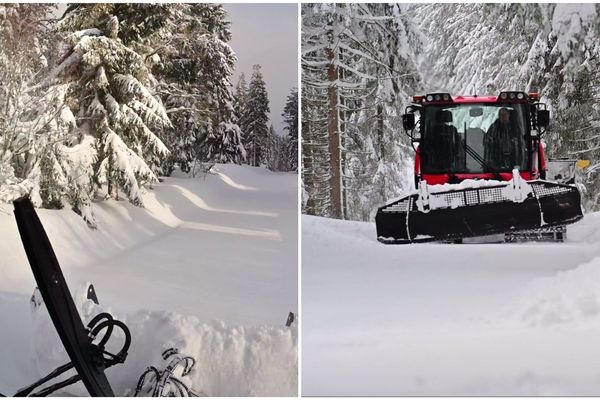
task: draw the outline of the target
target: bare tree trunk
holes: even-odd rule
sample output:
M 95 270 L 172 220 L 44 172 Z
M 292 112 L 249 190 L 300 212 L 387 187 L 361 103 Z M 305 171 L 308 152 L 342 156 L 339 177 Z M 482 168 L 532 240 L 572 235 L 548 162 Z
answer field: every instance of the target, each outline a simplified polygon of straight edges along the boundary
M 345 135 L 342 135 L 346 128 L 346 116 L 344 95 L 338 92 L 339 97 L 338 97 L 340 108 L 338 115 L 340 119 L 339 125 L 340 147 L 341 147 L 340 154 L 341 159 L 340 170 L 342 174 L 341 183 L 342 209 L 342 218 L 344 219 L 348 218 L 347 192 L 346 188 L 348 184 L 348 179 L 346 176 L 346 152 L 345 154 L 346 145 L 345 141 L 346 139 Z M 343 69 L 338 69 L 338 75 L 341 82 L 344 78 L 345 77 Z M 340 60 L 344 60 L 343 53 L 343 49 L 339 48 L 339 56 Z
M 308 194 L 308 198 L 306 200 L 306 204 L 304 204 L 303 211 L 308 214 L 315 214 L 314 197 L 310 189 L 314 189 L 314 182 L 313 177 L 314 169 L 312 161 L 313 157 L 313 137 L 310 117 L 310 113 L 304 111 L 312 109 L 308 104 L 308 97 L 303 97 L 302 102 L 303 107 L 300 114 L 302 121 L 300 130 L 302 141 L 298 144 L 302 147 L 301 155 L 302 159 L 299 165 L 299 170 L 302 175 L 302 180 Z M 304 86 L 301 91 L 305 91 L 307 90 Z
M 107 187 L 108 197 L 112 197 L 113 188 L 112 175 L 113 171 L 112 170 L 112 147 L 109 147 L 109 153 L 108 158 L 106 176 L 107 174 Z
M 332 49 L 327 49 L 327 56 L 330 62 L 328 68 L 327 76 L 330 83 L 328 90 L 328 145 L 330 157 L 330 169 L 331 173 L 330 180 L 331 216 L 339 219 L 343 218 L 342 211 L 341 159 L 340 154 L 339 119 L 338 110 L 338 89 L 335 83 L 338 78 L 338 72 L 337 68 L 334 64 L 334 53 Z
M 385 162 L 385 154 L 384 129 L 383 107 L 381 104 L 377 106 L 377 135 L 379 143 L 380 150 L 379 159 L 380 162 Z M 382 184 L 380 188 L 380 191 L 382 198 L 385 198 L 386 183 L 385 180 L 385 174 L 382 174 Z

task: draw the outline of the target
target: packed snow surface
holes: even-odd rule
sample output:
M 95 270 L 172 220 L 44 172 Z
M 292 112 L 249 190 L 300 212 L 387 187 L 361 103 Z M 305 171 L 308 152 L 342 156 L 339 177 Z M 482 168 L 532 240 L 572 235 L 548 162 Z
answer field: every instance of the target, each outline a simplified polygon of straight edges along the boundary
M 209 396 L 264 395 L 290 396 L 297 394 L 297 327 L 284 327 L 288 312 L 297 312 L 297 175 L 244 166 L 218 165 L 210 173 L 193 178 L 180 174 L 167 178 L 144 195 L 145 209 L 133 206 L 126 201 L 107 200 L 93 205 L 99 229 L 89 229 L 82 218 L 69 210 L 38 210 L 84 322 L 102 310 L 108 311 L 128 325 L 132 333 L 132 345 L 126 364 L 109 368 L 107 375 L 117 395 L 130 395 L 142 372 L 150 365 L 162 367 L 160 353 L 172 345 L 198 360 L 192 376 L 192 387 Z M 37 309 L 32 318 L 29 302 L 35 283 L 20 240 L 11 207 L 3 204 L 0 209 L 0 271 L 0 317 L 4 322 L 0 337 L 0 392 L 10 395 L 64 363 L 66 356 L 44 308 Z M 85 282 L 92 282 L 101 303 L 97 306 L 80 294 L 85 288 Z M 83 385 L 68 387 L 63 395 L 85 395 Z
M 600 214 L 596 213 L 569 227 L 567 243 L 471 244 L 455 245 L 445 244 L 383 245 L 377 242 L 374 224 L 334 220 L 309 216 L 302 216 L 302 395 L 444 395 L 448 396 L 491 395 L 600 395 Z

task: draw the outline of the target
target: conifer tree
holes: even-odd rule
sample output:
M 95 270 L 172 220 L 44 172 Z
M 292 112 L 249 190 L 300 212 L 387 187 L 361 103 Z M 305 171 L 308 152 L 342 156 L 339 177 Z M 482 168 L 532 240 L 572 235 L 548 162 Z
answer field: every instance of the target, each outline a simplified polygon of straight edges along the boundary
M 408 186 L 403 171 L 409 154 L 401 141 L 406 138 L 397 137 L 398 117 L 406 101 L 406 94 L 420 87 L 420 78 L 415 62 L 419 35 L 411 17 L 397 4 L 302 4 L 302 38 L 303 54 L 302 59 L 303 183 L 308 197 L 304 203 L 306 212 L 338 218 L 368 219 L 372 208 L 390 194 L 397 195 Z
M 268 165 L 269 112 L 270 112 L 268 95 L 261 70 L 261 66 L 257 64 L 253 66 L 253 72 L 249 86 L 247 106 L 248 111 L 247 116 L 247 130 L 245 133 L 245 145 L 248 155 L 249 164 L 253 166 Z
M 58 66 L 50 77 L 70 84 L 69 101 L 78 119 L 78 127 L 84 135 L 89 134 L 95 138 L 98 157 L 94 167 L 94 181 L 98 184 L 107 183 L 108 196 L 119 197 L 119 189 L 123 190 L 132 204 L 143 205 L 140 189 L 146 184 L 157 181 L 154 169 L 167 154 L 168 150 L 156 133 L 172 126 L 160 98 L 155 97 L 149 90 L 151 77 L 143 56 L 124 44 L 129 41 L 131 32 L 126 29 L 124 38 L 120 40 L 119 19 L 106 11 L 107 5 L 90 5 L 88 7 L 71 8 L 63 18 L 62 28 L 80 27 L 85 29 L 68 33 L 67 40 L 71 47 L 63 62 Z M 90 19 L 97 13 L 99 20 Z M 82 12 L 83 8 L 89 12 Z
M 293 87 L 289 95 L 288 95 L 282 116 L 283 116 L 285 125 L 284 130 L 286 130 L 288 134 L 286 142 L 285 157 L 287 166 L 285 170 L 298 171 L 298 128 L 299 124 L 298 117 L 298 89 Z
M 0 200 L 9 201 L 26 193 L 30 195 L 35 205 L 51 208 L 62 208 L 67 201 L 76 210 L 84 209 L 89 203 L 89 184 L 81 175 L 88 167 L 81 160 L 93 161 L 93 152 L 89 153 L 89 157 L 81 157 L 80 148 L 74 135 L 75 119 L 65 103 L 65 97 L 68 87 L 62 84 L 41 89 L 37 83 L 54 62 L 62 41 L 52 30 L 48 16 L 56 7 L 52 5 L 36 4 L 0 4 L 0 112 Z
M 278 166 L 281 154 L 280 153 L 279 145 L 280 143 L 278 139 L 279 136 L 275 134 L 275 129 L 272 123 L 269 127 L 269 134 L 267 137 L 267 149 L 266 147 L 267 155 L 267 167 L 272 171 L 279 171 Z
M 212 35 L 204 35 L 200 41 L 204 48 L 202 76 L 207 94 L 207 107 L 215 111 L 211 116 L 211 124 L 204 140 L 205 159 L 228 163 L 242 163 L 247 156 L 242 141 L 240 129 L 234 121 L 233 96 L 231 89 L 231 79 L 236 59 L 235 54 L 227 42 L 231 39 L 230 24 L 226 19 L 227 14 L 222 5 L 210 4 L 203 4 L 199 5 L 192 5 L 192 14 L 199 17 Z
M 171 163 L 178 162 L 184 171 L 188 169 L 191 162 L 196 159 L 211 161 L 241 163 L 244 159 L 245 153 L 241 140 L 241 135 L 235 119 L 230 81 L 236 57 L 233 51 L 227 43 L 231 38 L 230 27 L 226 12 L 221 5 L 211 4 L 176 4 L 177 12 L 171 12 L 170 28 L 167 43 L 163 43 L 162 37 L 152 46 L 159 49 L 155 54 L 159 60 L 153 68 L 153 72 L 159 83 L 160 91 L 175 127 L 166 134 L 167 142 L 171 144 L 174 150 Z
M 235 121 L 240 128 L 243 143 L 247 143 L 246 140 L 246 135 L 248 128 L 248 112 L 249 114 L 248 105 L 248 85 L 244 73 L 241 73 L 235 88 L 234 99 L 234 111 Z

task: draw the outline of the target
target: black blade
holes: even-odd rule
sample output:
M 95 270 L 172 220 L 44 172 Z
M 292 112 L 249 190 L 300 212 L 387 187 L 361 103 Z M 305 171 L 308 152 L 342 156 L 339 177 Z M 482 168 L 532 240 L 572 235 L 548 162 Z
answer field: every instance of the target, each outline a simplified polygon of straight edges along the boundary
M 376 216 L 377 237 L 380 242 L 392 244 L 446 240 L 488 235 L 570 224 L 583 218 L 580 195 L 576 187 L 541 181 L 528 182 L 534 190 L 523 202 L 515 202 L 501 198 L 500 190 L 506 185 L 450 191 L 430 194 L 430 197 L 439 196 L 449 199 L 448 204 L 454 204 L 455 208 L 450 207 L 434 209 L 424 212 L 419 210 L 416 205 L 418 194 L 413 194 L 380 208 Z
M 43 299 L 54 325 L 65 348 L 77 372 L 85 386 L 91 396 L 115 396 L 104 373 L 104 364 L 96 346 L 93 345 L 79 315 L 50 242 L 29 198 L 21 198 L 13 202 L 15 209 L 15 216 L 22 241 L 32 270 Z

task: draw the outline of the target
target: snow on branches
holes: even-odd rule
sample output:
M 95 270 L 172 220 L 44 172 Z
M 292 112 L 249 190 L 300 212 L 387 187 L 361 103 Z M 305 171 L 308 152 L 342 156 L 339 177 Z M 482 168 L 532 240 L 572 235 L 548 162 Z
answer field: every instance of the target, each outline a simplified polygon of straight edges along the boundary
M 152 168 L 158 165 L 161 158 L 170 153 L 159 137 L 159 132 L 172 126 L 161 100 L 154 96 L 147 87 L 149 73 L 142 56 L 126 46 L 116 38 L 115 30 L 118 25 L 113 15 L 110 26 L 110 36 L 99 35 L 97 29 L 78 31 L 68 36 L 68 40 L 73 44 L 72 52 L 79 55 L 76 65 L 69 67 L 69 73 L 61 73 L 63 79 L 70 83 L 70 101 L 76 105 L 75 109 L 82 131 L 95 137 L 98 154 L 97 168 L 93 172 L 93 179 L 99 184 L 107 183 L 108 195 L 118 198 L 118 191 L 122 189 L 131 202 L 137 205 L 143 205 L 140 189 L 147 183 L 156 182 L 157 178 Z
M 404 138 L 397 135 L 399 128 L 399 117 L 410 93 L 420 88 L 420 77 L 416 65 L 420 36 L 411 15 L 404 12 L 403 4 L 302 4 L 302 110 L 303 164 L 302 175 L 306 196 L 304 206 L 305 212 L 339 218 L 368 219 L 371 209 L 388 196 L 397 196 L 408 184 L 403 171 L 409 158 L 408 150 L 398 146 Z
M 245 155 L 240 129 L 234 120 L 230 79 L 234 68 L 235 54 L 227 42 L 231 39 L 230 26 L 223 6 L 212 4 L 71 4 L 59 21 L 48 17 L 56 6 L 36 4 L 9 4 L 0 6 L 0 135 L 0 201 L 8 201 L 28 193 L 38 206 L 53 208 L 71 207 L 93 225 L 92 201 L 98 194 L 116 198 L 124 194 L 132 203 L 142 206 L 142 190 L 157 181 L 157 173 L 170 173 L 174 161 L 183 169 L 193 161 L 243 162 Z

